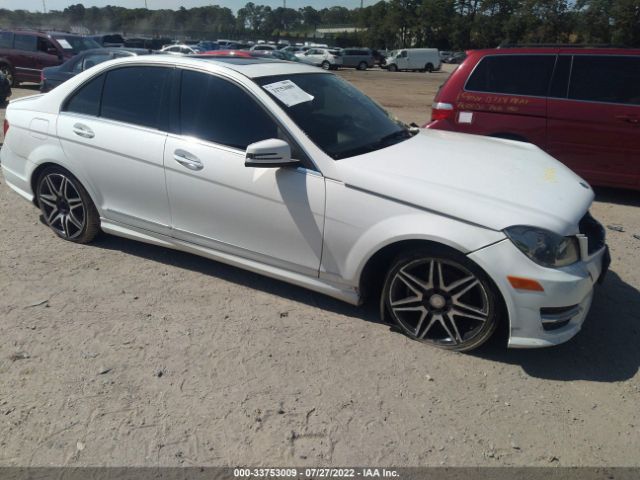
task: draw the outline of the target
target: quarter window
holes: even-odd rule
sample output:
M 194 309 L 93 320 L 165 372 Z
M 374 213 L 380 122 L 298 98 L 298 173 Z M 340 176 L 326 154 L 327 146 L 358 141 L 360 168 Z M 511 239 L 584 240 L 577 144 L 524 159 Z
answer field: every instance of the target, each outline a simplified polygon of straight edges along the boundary
M 123 122 L 154 128 L 160 128 L 161 124 L 160 114 L 165 111 L 166 101 L 163 97 L 170 78 L 171 69 L 160 67 L 128 67 L 109 71 L 106 77 L 102 99 L 101 116 L 107 118 Z
M 555 55 L 496 55 L 484 57 L 474 70 L 466 85 L 465 89 L 471 91 L 517 95 L 546 96 L 555 62 Z
M 104 79 L 104 75 L 100 75 L 81 87 L 67 102 L 64 110 L 70 112 L 94 116 L 98 116 L 100 108 L 100 101 Z
M 574 58 L 569 89 L 569 98 L 578 100 L 603 102 L 636 105 L 640 105 L 640 57 L 628 56 L 590 56 L 576 55 Z
M 243 150 L 252 143 L 271 138 L 278 138 L 278 126 L 259 104 L 241 88 L 226 80 L 207 74 L 190 71 L 183 71 L 180 98 L 180 122 L 182 134 Z

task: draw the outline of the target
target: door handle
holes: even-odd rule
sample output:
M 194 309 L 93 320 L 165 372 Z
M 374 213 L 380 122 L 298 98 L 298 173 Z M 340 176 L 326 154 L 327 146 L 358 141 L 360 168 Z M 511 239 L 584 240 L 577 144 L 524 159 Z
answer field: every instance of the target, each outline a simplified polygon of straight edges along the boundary
M 85 125 L 78 123 L 76 123 L 73 127 L 73 132 L 77 135 L 86 138 L 93 138 L 95 135 L 93 131 L 88 127 Z
M 174 160 L 180 164 L 191 170 L 197 171 L 198 170 L 202 170 L 204 166 L 200 160 L 195 156 L 183 150 L 177 149 L 179 150 L 174 151 Z

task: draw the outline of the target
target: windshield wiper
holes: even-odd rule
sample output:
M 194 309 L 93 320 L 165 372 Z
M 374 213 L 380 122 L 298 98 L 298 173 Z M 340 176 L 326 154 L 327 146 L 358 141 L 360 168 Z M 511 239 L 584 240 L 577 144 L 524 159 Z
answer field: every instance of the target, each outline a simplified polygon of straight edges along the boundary
M 409 139 L 412 135 L 410 131 L 406 129 L 402 129 L 387 135 L 381 138 L 376 144 L 381 148 L 385 147 L 397 142 L 394 141 L 398 140 Z

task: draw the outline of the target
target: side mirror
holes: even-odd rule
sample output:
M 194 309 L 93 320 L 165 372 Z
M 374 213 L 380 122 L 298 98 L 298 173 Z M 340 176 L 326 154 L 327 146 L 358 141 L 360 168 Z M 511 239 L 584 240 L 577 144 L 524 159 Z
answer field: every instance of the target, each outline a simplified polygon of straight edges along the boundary
M 291 158 L 291 146 L 286 142 L 279 139 L 267 139 L 249 145 L 246 150 L 245 167 L 266 168 L 273 168 L 297 165 L 299 162 Z

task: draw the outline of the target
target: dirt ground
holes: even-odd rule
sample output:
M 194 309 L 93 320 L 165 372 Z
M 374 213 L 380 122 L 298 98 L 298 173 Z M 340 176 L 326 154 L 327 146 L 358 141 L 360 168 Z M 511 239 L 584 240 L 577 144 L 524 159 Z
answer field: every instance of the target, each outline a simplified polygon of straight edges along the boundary
M 92 245 L 81 246 L 58 240 L 39 220 L 38 210 L 9 190 L 0 177 L 0 466 L 84 465 L 217 465 L 294 466 L 380 465 L 399 466 L 438 465 L 640 466 L 640 238 L 640 194 L 601 189 L 592 211 L 603 223 L 623 225 L 624 232 L 607 230 L 614 263 L 604 284 L 597 290 L 593 306 L 582 332 L 573 341 L 553 349 L 526 351 L 507 350 L 496 341 L 473 354 L 450 353 L 413 342 L 377 321 L 374 313 L 345 305 L 326 297 L 198 257 L 105 235 Z M 426 74 L 343 71 L 343 75 L 407 122 L 425 123 L 431 99 L 447 73 Z M 15 89 L 18 96 L 35 90 Z

